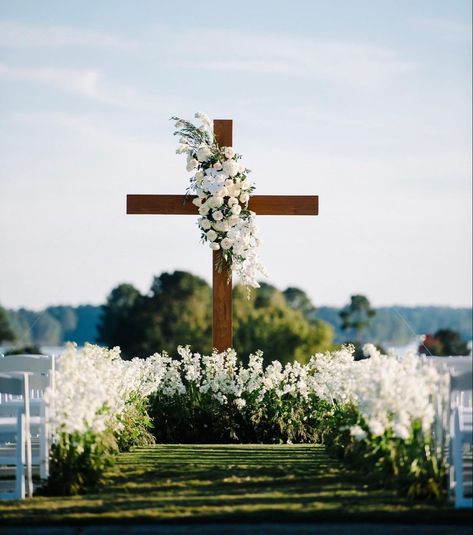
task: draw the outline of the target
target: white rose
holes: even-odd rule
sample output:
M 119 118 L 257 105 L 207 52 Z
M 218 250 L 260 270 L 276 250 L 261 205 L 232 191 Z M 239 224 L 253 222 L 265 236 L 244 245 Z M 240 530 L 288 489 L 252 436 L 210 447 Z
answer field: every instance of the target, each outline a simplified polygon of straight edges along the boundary
M 207 237 L 209 241 L 214 242 L 217 237 L 218 236 L 216 232 L 213 230 L 209 230 L 206 234 Z
M 214 250 L 218 250 L 220 249 L 220 245 L 219 244 L 215 242 L 212 242 L 209 244 L 211 249 Z
M 223 249 L 227 250 L 230 249 L 233 243 L 229 238 L 224 238 L 221 242 L 220 244 L 222 248 Z
M 219 232 L 227 232 L 229 229 L 229 225 L 227 221 L 221 220 L 223 221 L 218 221 L 214 223 L 212 225 L 215 230 Z
M 223 218 L 224 217 L 222 212 L 219 210 L 218 210 L 212 213 L 213 220 L 214 219 L 216 221 L 221 221 Z
M 192 200 L 192 204 L 196 205 L 194 206 L 200 207 L 202 204 L 202 199 L 198 197 L 197 197 Z
M 208 146 L 203 146 L 198 149 L 197 154 L 197 158 L 199 162 L 204 162 L 208 161 L 212 154 L 212 152 Z
M 246 190 L 250 188 L 251 186 L 250 182 L 246 177 L 241 183 L 241 189 Z
M 204 230 L 209 230 L 211 227 L 211 223 L 209 220 L 209 219 L 202 217 L 199 221 L 199 226 Z
M 245 203 L 249 200 L 249 194 L 246 192 L 242 192 L 239 198 L 240 202 Z
M 233 215 L 228 219 L 228 223 L 232 226 L 234 226 L 239 222 L 239 218 L 238 215 Z
M 198 211 L 201 216 L 207 216 L 209 212 L 209 208 L 206 202 L 205 204 L 201 205 Z
M 222 166 L 221 162 L 217 161 L 219 162 L 216 162 L 213 166 L 213 168 L 217 171 L 218 171 L 222 170 Z
M 225 187 L 223 187 L 219 189 L 215 194 L 217 197 L 222 198 L 226 196 L 228 196 L 228 189 Z
M 233 191 L 233 196 L 235 197 L 239 197 L 241 192 L 241 190 L 240 189 L 236 189 L 236 187 Z
M 238 172 L 239 167 L 237 162 L 233 160 L 229 160 L 225 161 L 222 167 L 225 174 L 226 174 L 230 177 L 231 177 L 235 176 Z
M 209 197 L 208 201 L 207 199 L 207 204 L 209 208 L 216 208 L 216 197 L 212 196 L 213 197 Z
M 231 209 L 232 214 L 238 216 L 240 214 L 241 210 L 241 206 L 238 204 L 236 204 L 232 206 Z
M 208 199 L 207 203 L 210 208 L 220 208 L 223 204 L 224 201 L 222 197 L 217 196 L 213 196 Z
M 227 202 L 228 206 L 231 207 L 236 204 L 238 204 L 238 199 L 235 197 L 230 197 Z
M 235 154 L 232 147 L 225 147 L 224 150 L 224 154 L 227 159 L 229 159 L 233 158 L 234 154 Z

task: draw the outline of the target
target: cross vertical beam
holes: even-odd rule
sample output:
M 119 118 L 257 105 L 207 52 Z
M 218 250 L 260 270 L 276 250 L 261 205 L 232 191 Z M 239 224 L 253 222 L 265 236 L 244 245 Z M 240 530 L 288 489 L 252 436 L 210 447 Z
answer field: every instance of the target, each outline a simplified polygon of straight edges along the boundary
M 232 335 L 232 318 L 233 314 L 232 305 L 232 277 L 231 272 L 224 265 L 219 273 L 217 266 L 221 255 L 221 251 L 213 251 L 212 263 L 213 267 L 213 279 L 212 283 L 213 291 L 213 322 L 212 333 L 213 347 L 219 351 L 223 351 L 233 346 Z M 220 147 L 233 146 L 233 138 L 232 120 L 213 120 L 215 139 Z

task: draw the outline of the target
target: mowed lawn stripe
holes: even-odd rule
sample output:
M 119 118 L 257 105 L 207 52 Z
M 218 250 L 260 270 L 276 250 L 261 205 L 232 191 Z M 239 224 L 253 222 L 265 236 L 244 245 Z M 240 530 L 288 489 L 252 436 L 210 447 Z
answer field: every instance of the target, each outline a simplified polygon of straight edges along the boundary
M 115 466 L 109 470 L 98 493 L 76 497 L 37 497 L 19 502 L 0 502 L 0 517 L 2 523 L 41 524 L 49 523 L 152 522 L 197 522 L 308 521 L 331 522 L 378 521 L 445 523 L 462 523 L 468 521 L 469 515 L 466 511 L 454 511 L 450 506 L 431 503 L 413 503 L 398 497 L 395 492 L 370 483 L 365 477 L 329 457 L 321 445 L 181 445 L 167 444 L 143 448 L 119 455 Z

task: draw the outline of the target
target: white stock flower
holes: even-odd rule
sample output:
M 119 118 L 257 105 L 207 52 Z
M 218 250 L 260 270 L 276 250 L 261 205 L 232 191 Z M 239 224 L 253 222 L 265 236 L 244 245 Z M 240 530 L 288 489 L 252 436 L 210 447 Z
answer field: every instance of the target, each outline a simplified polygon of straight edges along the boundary
M 360 441 L 366 438 L 367 434 L 359 425 L 355 425 L 350 428 L 350 435 L 356 439 L 354 440 Z

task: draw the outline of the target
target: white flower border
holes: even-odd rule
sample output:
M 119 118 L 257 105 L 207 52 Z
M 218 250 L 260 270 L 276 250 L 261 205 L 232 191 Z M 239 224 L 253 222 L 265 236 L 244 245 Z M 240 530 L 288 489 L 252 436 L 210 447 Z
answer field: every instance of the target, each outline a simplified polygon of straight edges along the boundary
M 241 162 L 241 155 L 234 152 L 233 147 L 220 147 L 215 138 L 212 127 L 212 123 L 205 113 L 199 112 L 194 115 L 201 122 L 200 126 L 174 116 L 176 130 L 173 134 L 180 136 L 179 143 L 176 153 L 187 155 L 186 171 L 194 173 L 190 180 L 189 193 L 194 193 L 197 197 L 192 201 L 198 208 L 200 216 L 198 220 L 202 241 L 207 242 L 212 250 L 221 251 L 219 269 L 223 268 L 223 261 L 231 273 L 237 274 L 244 285 L 256 288 L 260 286 L 256 279 L 258 272 L 266 276 L 266 272 L 258 258 L 258 247 L 261 242 L 257 235 L 257 228 L 255 222 L 255 213 L 247 207 L 254 188 L 248 177 L 249 170 Z

